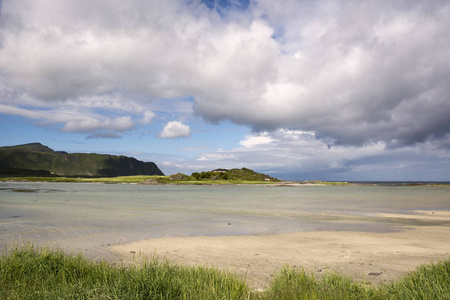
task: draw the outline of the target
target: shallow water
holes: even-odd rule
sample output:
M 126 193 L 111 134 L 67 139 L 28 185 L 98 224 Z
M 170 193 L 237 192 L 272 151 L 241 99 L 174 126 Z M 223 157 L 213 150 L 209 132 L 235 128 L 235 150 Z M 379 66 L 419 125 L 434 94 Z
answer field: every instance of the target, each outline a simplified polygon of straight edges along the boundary
M 0 246 L 16 241 L 27 241 L 56 244 L 74 251 L 83 250 L 90 256 L 104 255 L 109 245 L 156 237 L 173 236 L 271 234 L 302 231 L 337 230 L 385 232 L 399 231 L 403 225 L 437 225 L 450 226 L 449 222 L 434 223 L 407 219 L 388 219 L 374 216 L 378 213 L 410 213 L 415 210 L 450 210 L 450 186 L 303 186 L 295 187 L 257 186 L 151 186 L 124 184 L 47 183 L 0 183 Z

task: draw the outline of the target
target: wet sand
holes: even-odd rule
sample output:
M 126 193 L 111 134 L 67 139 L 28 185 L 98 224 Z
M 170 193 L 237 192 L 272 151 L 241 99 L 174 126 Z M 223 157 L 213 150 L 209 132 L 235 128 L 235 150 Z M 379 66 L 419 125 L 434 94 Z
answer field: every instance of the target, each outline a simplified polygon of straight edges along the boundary
M 222 236 L 170 237 L 150 239 L 111 247 L 111 251 L 117 255 L 127 264 L 137 255 L 162 257 L 178 264 L 196 266 L 212 266 L 231 271 L 245 278 L 250 287 L 264 289 L 280 269 L 287 264 L 299 269 L 303 268 L 307 271 L 319 277 L 324 273 L 336 271 L 352 277 L 358 281 L 363 281 L 370 285 L 394 281 L 422 264 L 450 258 L 450 227 L 440 226 L 406 226 L 399 232 L 382 233 L 334 231 L 300 232 L 275 235 L 245 236 Z M 420 220 L 436 219 L 450 221 L 450 211 L 430 212 L 418 211 L 410 215 L 379 215 L 384 218 L 412 218 Z

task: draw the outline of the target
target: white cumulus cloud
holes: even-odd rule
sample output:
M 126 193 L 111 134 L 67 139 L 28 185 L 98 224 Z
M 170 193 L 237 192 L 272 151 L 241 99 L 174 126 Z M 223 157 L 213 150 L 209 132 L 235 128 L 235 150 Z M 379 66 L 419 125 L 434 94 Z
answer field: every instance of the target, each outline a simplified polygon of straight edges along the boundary
M 191 131 L 189 126 L 182 123 L 178 121 L 171 121 L 166 124 L 161 132 L 159 136 L 162 138 L 166 138 L 170 139 L 175 138 L 183 138 L 191 136 Z

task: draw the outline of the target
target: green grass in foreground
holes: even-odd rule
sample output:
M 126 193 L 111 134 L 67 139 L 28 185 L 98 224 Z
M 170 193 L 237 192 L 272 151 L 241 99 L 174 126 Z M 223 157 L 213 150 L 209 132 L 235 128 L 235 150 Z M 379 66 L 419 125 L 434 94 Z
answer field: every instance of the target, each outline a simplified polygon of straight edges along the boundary
M 140 266 L 122 267 L 111 266 L 105 262 L 95 263 L 88 260 L 79 255 L 68 255 L 59 250 L 54 250 L 47 248 L 36 249 L 32 244 L 12 248 L 0 259 L 0 299 L 237 299 L 251 292 L 243 282 L 236 279 L 231 274 L 201 267 L 194 267 L 190 268 L 171 265 L 167 262 L 155 260 L 144 262 Z
M 378 287 L 367 286 L 335 273 L 331 273 L 318 280 L 304 272 L 287 267 L 280 271 L 266 291 L 262 292 L 252 291 L 246 284 L 229 273 L 212 268 L 179 266 L 155 259 L 128 267 L 112 266 L 105 262 L 92 262 L 79 255 L 71 255 L 47 247 L 39 248 L 30 244 L 25 244 L 6 249 L 0 260 L 0 299 L 450 299 L 450 260 L 420 267 L 395 283 Z

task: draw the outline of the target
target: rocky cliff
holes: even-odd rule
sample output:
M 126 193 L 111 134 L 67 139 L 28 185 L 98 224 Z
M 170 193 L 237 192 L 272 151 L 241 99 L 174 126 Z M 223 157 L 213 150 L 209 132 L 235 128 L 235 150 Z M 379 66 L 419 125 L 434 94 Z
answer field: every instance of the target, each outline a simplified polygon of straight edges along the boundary
M 48 147 L 39 143 L 26 144 L 14 146 L 0 147 L 0 169 L 7 170 L 10 174 L 14 169 L 21 170 L 38 170 L 47 171 L 53 174 L 64 176 L 104 176 L 108 177 L 134 175 L 164 175 L 155 163 L 151 162 L 143 162 L 131 157 L 90 153 L 69 153 L 62 151 L 55 151 Z

